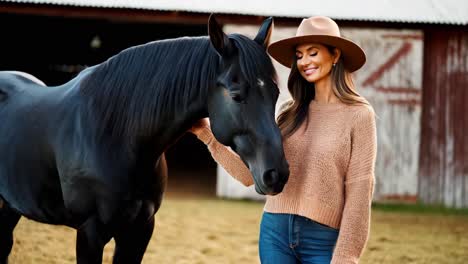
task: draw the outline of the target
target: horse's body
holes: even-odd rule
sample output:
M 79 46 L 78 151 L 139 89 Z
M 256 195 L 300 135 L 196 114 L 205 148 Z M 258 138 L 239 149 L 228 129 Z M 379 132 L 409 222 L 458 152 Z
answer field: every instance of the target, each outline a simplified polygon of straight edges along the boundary
M 110 218 L 116 209 L 108 205 L 118 201 L 124 201 L 135 195 L 131 192 L 139 192 L 136 202 L 148 201 L 155 208 L 161 197 L 151 197 L 156 193 L 161 193 L 164 185 L 154 181 L 164 181 L 154 176 L 154 159 L 145 167 L 131 164 L 132 160 L 125 144 L 114 144 L 110 142 L 96 142 L 96 122 L 90 117 L 85 117 L 86 99 L 79 95 L 84 78 L 93 72 L 92 68 L 83 72 L 70 82 L 60 87 L 44 88 L 39 84 L 14 73 L 0 73 L 0 87 L 4 88 L 9 87 L 8 100 L 0 110 L 0 119 L 2 123 L 0 130 L 0 145 L 2 161 L 0 168 L 0 193 L 9 204 L 23 215 L 37 221 L 53 224 L 62 224 L 77 228 L 86 220 L 89 213 L 99 207 L 103 217 Z M 130 181 L 137 173 L 145 182 L 139 183 L 148 190 L 129 190 Z M 127 205 L 119 203 L 119 211 L 125 211 L 126 207 L 136 207 L 135 203 Z M 153 155 L 161 156 L 162 150 L 156 150 Z M 109 179 L 102 175 L 112 175 Z M 164 142 L 163 146 L 167 146 L 169 142 Z M 99 188 L 99 192 L 92 189 Z
M 287 168 L 276 128 L 271 128 L 271 103 L 276 102 L 275 91 L 263 91 L 262 97 L 272 97 L 265 103 L 269 111 L 258 109 L 256 114 L 240 104 L 229 106 L 227 94 L 234 93 L 237 97 L 239 87 L 229 90 L 230 84 L 222 83 L 233 71 L 232 66 L 226 71 L 227 63 L 219 59 L 226 56 L 226 36 L 218 30 L 215 21 L 209 38 L 185 38 L 150 43 L 128 49 L 101 64 L 86 69 L 68 83 L 55 87 L 43 87 L 40 81 L 24 74 L 0 71 L 0 263 L 6 263 L 12 244 L 12 232 L 21 215 L 43 223 L 65 225 L 77 229 L 77 263 L 101 263 L 102 249 L 112 237 L 117 244 L 113 263 L 140 263 L 154 227 L 154 215 L 160 206 L 167 177 L 164 150 L 185 133 L 196 120 L 209 115 L 212 119 L 213 133 L 225 144 L 232 145 L 243 140 L 251 141 L 260 139 L 277 153 L 260 148 L 260 154 L 242 144 L 238 153 L 251 169 L 258 190 L 264 193 L 275 194 L 281 190 L 287 179 Z M 240 111 L 243 106 L 242 113 L 264 119 L 265 127 L 253 128 L 230 119 L 234 111 Z M 255 161 L 254 157 L 262 156 L 276 165 Z M 238 35 L 234 41 L 239 48 L 245 39 Z M 174 49 L 179 51 L 180 57 L 169 56 Z M 249 93 L 252 98 L 258 92 L 250 87 Z M 211 47 L 210 39 L 218 53 Z M 261 136 L 256 136 L 257 131 L 261 131 Z M 267 64 L 258 66 L 271 67 Z
M 0 112 L 1 127 L 0 134 L 1 165 L 0 170 L 0 195 L 6 202 L 0 213 L 0 230 L 6 227 L 9 221 L 17 221 L 21 215 L 43 223 L 65 225 L 81 230 L 86 230 L 88 222 L 96 222 L 95 217 L 101 224 L 116 226 L 102 231 L 103 240 L 112 237 L 118 238 L 117 232 L 123 227 L 138 225 L 142 228 L 151 229 L 152 217 L 160 206 L 166 180 L 166 168 L 162 147 L 167 147 L 173 138 L 167 138 L 159 149 L 153 148 L 154 152 L 145 153 L 145 148 L 135 152 L 129 149 L 130 143 L 124 139 L 115 141 L 111 138 L 98 139 L 96 123 L 92 115 L 86 115 L 87 102 L 85 97 L 80 95 L 85 78 L 95 70 L 91 68 L 84 71 L 69 83 L 59 87 L 44 88 L 39 84 L 14 73 L 0 73 L 0 87 L 7 92 L 8 99 L 1 103 Z M 85 253 L 92 258 L 81 261 L 85 264 L 96 257 L 91 253 Z M 120 244 L 136 242 L 131 239 Z M 137 231 L 129 229 L 129 233 Z

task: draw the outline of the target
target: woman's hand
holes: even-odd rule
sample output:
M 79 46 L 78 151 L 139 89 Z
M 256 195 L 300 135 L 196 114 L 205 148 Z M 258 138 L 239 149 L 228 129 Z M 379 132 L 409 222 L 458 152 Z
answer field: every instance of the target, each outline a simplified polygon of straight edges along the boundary
M 187 131 L 190 132 L 197 136 L 202 132 L 204 128 L 206 128 L 210 129 L 210 123 L 208 118 L 204 118 L 199 120 Z

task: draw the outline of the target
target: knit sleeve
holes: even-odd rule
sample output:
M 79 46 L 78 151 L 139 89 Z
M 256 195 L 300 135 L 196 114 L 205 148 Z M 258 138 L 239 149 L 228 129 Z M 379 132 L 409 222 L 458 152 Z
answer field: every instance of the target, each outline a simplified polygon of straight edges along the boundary
M 202 132 L 196 137 L 207 145 L 210 152 L 215 161 L 219 164 L 234 178 L 246 186 L 249 186 L 253 184 L 253 179 L 249 169 L 247 167 L 237 154 L 229 148 L 217 141 L 209 128 L 203 128 Z
M 377 146 L 375 116 L 372 108 L 366 106 L 364 111 L 359 111 L 351 132 L 351 155 L 345 180 L 345 202 L 344 207 L 337 244 L 333 255 L 332 264 L 357 264 L 368 240 L 370 228 L 370 218 L 371 204 L 374 187 L 374 174 Z

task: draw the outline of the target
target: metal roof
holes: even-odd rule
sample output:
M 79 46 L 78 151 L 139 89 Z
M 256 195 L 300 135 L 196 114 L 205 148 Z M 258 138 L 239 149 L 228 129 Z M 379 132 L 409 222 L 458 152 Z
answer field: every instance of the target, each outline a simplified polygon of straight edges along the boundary
M 229 1 L 223 0 L 0 0 L 2 2 L 28 3 L 102 8 L 122 8 L 167 11 L 180 11 L 206 13 L 215 13 L 249 15 L 285 17 L 301 18 L 316 15 L 325 15 L 335 19 L 392 22 L 425 23 L 468 25 L 468 0 L 331 0 L 327 1 L 319 0 L 233 0 Z

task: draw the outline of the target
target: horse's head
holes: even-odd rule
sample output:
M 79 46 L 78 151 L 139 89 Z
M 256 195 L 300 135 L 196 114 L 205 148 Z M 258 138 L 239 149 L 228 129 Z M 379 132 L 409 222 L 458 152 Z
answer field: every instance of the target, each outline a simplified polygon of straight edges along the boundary
M 218 141 L 231 147 L 241 158 L 249 168 L 254 178 L 255 188 L 258 193 L 273 195 L 281 192 L 289 176 L 289 169 L 284 155 L 281 134 L 275 120 L 275 105 L 278 99 L 279 91 L 275 81 L 275 71 L 271 61 L 266 52 L 273 22 L 271 18 L 264 21 L 256 37 L 252 40 L 244 36 L 236 34 L 227 36 L 213 17 L 209 18 L 209 35 L 212 45 L 219 55 L 221 67 L 218 73 L 215 86 L 209 91 L 208 100 L 208 109 L 212 131 Z

